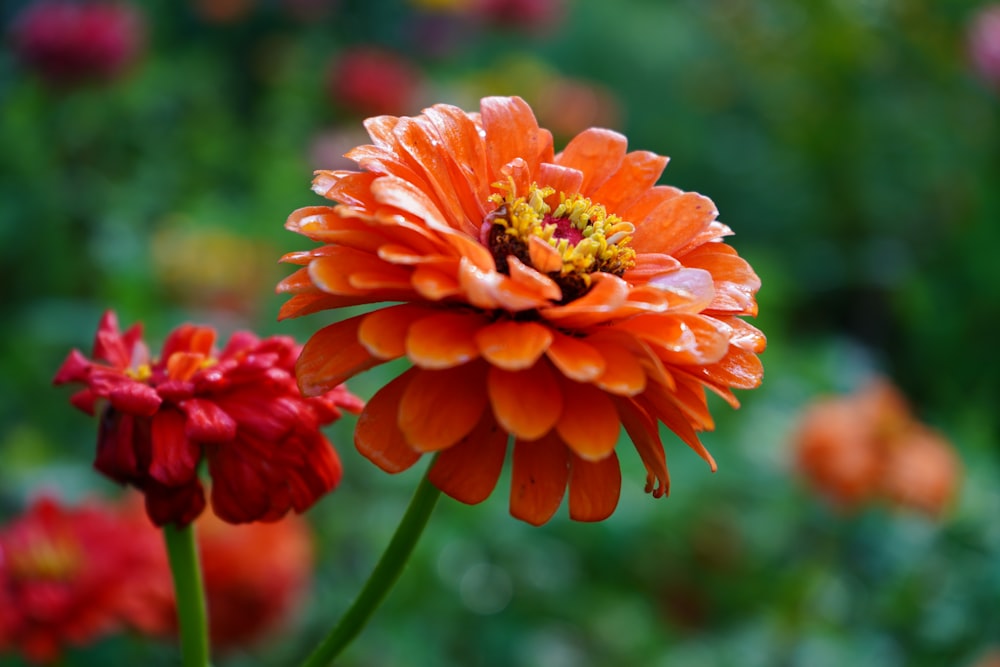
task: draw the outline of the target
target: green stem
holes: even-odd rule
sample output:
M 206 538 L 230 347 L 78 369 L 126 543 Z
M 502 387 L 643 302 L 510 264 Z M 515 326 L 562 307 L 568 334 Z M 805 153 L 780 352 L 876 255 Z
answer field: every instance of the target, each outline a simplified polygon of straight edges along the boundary
M 302 667 L 319 667 L 329 665 L 360 632 L 383 599 L 398 579 L 429 519 L 440 493 L 425 474 L 411 500 L 410 504 L 389 544 L 357 598 L 338 623 L 326 636 L 308 658 L 302 663 Z
M 203 587 L 193 524 L 179 529 L 170 523 L 163 528 L 176 595 L 183 667 L 209 667 L 209 643 L 207 629 L 207 618 Z

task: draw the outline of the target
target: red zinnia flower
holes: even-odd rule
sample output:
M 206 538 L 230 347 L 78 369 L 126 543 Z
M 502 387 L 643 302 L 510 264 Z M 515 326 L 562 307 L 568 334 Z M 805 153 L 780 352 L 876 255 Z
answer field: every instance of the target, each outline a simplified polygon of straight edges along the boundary
M 330 69 L 328 76 L 328 92 L 333 102 L 347 111 L 363 116 L 375 114 L 400 113 L 407 110 L 413 105 L 421 85 L 421 74 L 416 67 L 397 54 L 374 47 L 358 47 L 339 54 Z
M 152 582 L 163 582 L 170 587 L 162 539 L 143 516 L 126 514 L 93 501 L 76 508 L 64 507 L 54 500 L 43 498 L 35 502 L 26 513 L 0 531 L 0 650 L 14 648 L 34 662 L 55 661 L 64 645 L 84 645 L 139 619 L 145 612 L 140 604 L 147 599 L 146 591 Z
M 60 0 L 48 0 L 29 5 L 15 21 L 12 34 L 14 50 L 25 64 L 49 80 L 62 83 L 70 83 L 88 79 L 110 79 L 120 74 L 136 57 L 142 46 L 144 35 L 142 15 L 132 6 L 115 3 L 79 3 Z
M 340 417 L 340 408 L 359 412 L 362 402 L 339 385 L 310 398 L 301 397 L 291 371 L 300 348 L 288 337 L 259 338 L 248 332 L 235 333 L 220 354 L 214 350 L 216 333 L 210 328 L 184 324 L 168 336 L 160 359 L 150 359 L 137 324 L 120 334 L 115 314 L 105 313 L 96 336 L 92 361 L 73 349 L 55 378 L 55 383 L 78 382 L 88 385 L 70 399 L 76 407 L 93 415 L 97 399 L 109 400 L 102 414 L 95 468 L 118 482 L 131 484 L 145 493 L 147 511 L 155 524 L 187 524 L 202 512 L 206 499 L 196 469 L 204 456 L 213 482 L 210 501 L 219 517 L 233 523 L 277 520 L 291 508 L 301 513 L 337 484 L 341 475 L 340 459 L 318 428 Z
M 387 472 L 406 470 L 425 452 L 440 452 L 429 477 L 446 494 L 470 504 L 485 499 L 495 486 L 511 434 L 514 438 L 511 514 L 536 525 L 549 520 L 569 487 L 570 516 L 581 521 L 607 518 L 618 502 L 621 477 L 615 447 L 623 424 L 648 470 L 647 487 L 657 498 L 666 492 L 669 478 L 657 423 L 662 422 L 715 468 L 695 432 L 714 427 L 706 404 L 705 387 L 737 405 L 732 389 L 759 385 L 764 336 L 739 317 L 755 314 L 759 278 L 722 238 L 730 233 L 706 197 L 655 184 L 668 159 L 645 151 L 626 152 L 626 137 L 604 129 L 585 130 L 555 155 L 550 132 L 539 127 L 529 106 L 519 98 L 484 98 L 479 114 L 440 104 L 413 118 L 377 117 L 365 121 L 373 142 L 348 153 L 363 171 L 319 171 L 313 189 L 340 205 L 302 208 L 290 216 L 286 227 L 326 245 L 283 258 L 303 267 L 281 283 L 278 290 L 295 295 L 282 307 L 282 318 L 372 302 L 403 301 L 326 327 L 308 341 L 295 369 L 304 394 L 316 395 L 373 366 L 405 355 L 415 365 L 380 390 L 363 411 L 354 436 L 359 450 Z

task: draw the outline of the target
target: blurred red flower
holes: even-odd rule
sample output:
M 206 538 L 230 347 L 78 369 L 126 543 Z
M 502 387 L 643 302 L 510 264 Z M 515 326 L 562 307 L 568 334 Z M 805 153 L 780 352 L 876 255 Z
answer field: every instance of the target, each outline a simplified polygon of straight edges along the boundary
M 982 79 L 990 85 L 1000 90 L 1000 4 L 991 4 L 983 7 L 974 14 L 969 25 L 967 43 L 969 54 L 973 65 Z
M 387 114 L 397 114 L 411 111 L 417 101 L 417 97 L 422 86 L 422 75 L 416 66 L 397 54 L 375 47 L 357 47 L 338 54 L 329 69 L 327 80 L 328 92 L 333 103 L 348 112 L 360 116 Z
M 34 502 L 25 513 L 0 530 L 0 650 L 15 649 L 30 661 L 42 663 L 56 661 L 64 645 L 82 646 L 119 630 L 126 624 L 148 624 L 150 609 L 145 605 L 151 590 L 169 590 L 170 580 L 161 537 L 141 512 L 122 511 L 108 504 L 92 501 L 75 508 L 67 507 L 49 497 Z
M 81 3 L 62 0 L 45 0 L 28 5 L 14 20 L 11 34 L 13 50 L 26 67 L 37 72 L 47 80 L 57 83 L 72 83 L 92 79 L 112 79 L 119 75 L 135 60 L 143 46 L 145 37 L 143 16 L 136 7 L 127 4 L 107 2 Z
M 363 403 L 340 385 L 309 399 L 300 395 L 292 373 L 299 348 L 288 336 L 259 339 L 250 332 L 236 332 L 221 352 L 214 350 L 216 333 L 210 328 L 184 324 L 167 336 L 160 359 L 150 359 L 139 324 L 121 334 L 115 315 L 109 311 L 102 319 L 95 339 L 92 362 L 76 349 L 71 352 L 55 377 L 55 384 L 77 382 L 87 385 L 70 399 L 80 409 L 93 415 L 99 398 L 108 400 L 101 417 L 95 468 L 114 480 L 134 486 L 144 492 L 147 512 L 154 523 L 186 525 L 201 513 L 206 501 L 197 468 L 204 458 L 213 481 L 211 499 L 216 515 L 231 523 L 277 520 L 289 510 L 304 511 L 338 483 L 342 472 L 338 456 L 319 428 L 341 417 L 341 408 L 359 412 Z
M 221 650 L 242 647 L 261 640 L 281 627 L 298 607 L 312 579 L 313 559 L 313 541 L 308 523 L 301 517 L 289 515 L 276 522 L 231 526 L 207 510 L 194 524 L 203 577 L 212 647 Z M 158 635 L 175 635 L 177 631 L 176 603 L 172 589 L 161 589 L 145 601 L 155 621 L 146 625 L 146 630 Z
M 529 106 L 519 98 L 483 99 L 479 114 L 440 104 L 413 118 L 375 117 L 365 123 L 373 142 L 347 154 L 362 170 L 319 171 L 312 188 L 340 205 L 299 209 L 285 226 L 325 246 L 283 258 L 303 267 L 284 281 L 278 291 L 294 294 L 281 310 L 282 318 L 368 303 L 401 302 L 324 327 L 307 342 L 295 369 L 304 394 L 318 394 L 373 366 L 406 356 L 414 365 L 371 398 L 358 423 L 354 441 L 363 454 L 387 472 L 404 471 L 425 453 L 439 452 L 429 477 L 445 493 L 468 504 L 486 499 L 498 481 L 510 435 L 514 438 L 511 514 L 536 525 L 548 521 L 569 489 L 570 517 L 591 522 L 608 517 L 617 505 L 622 478 L 615 449 L 623 425 L 647 468 L 647 491 L 660 498 L 670 483 L 658 427 L 661 421 L 715 468 L 696 431 L 714 428 L 706 400 L 706 387 L 738 406 L 732 388 L 754 388 L 761 381 L 764 335 L 740 318 L 756 314 L 757 275 L 723 238 L 731 233 L 708 198 L 656 183 L 668 159 L 646 151 L 627 152 L 625 136 L 593 127 L 576 136 L 561 153 L 554 153 L 550 131 L 540 128 Z
M 961 465 L 954 448 L 941 436 L 915 420 L 903 396 L 888 381 L 880 380 L 871 383 L 854 394 L 817 400 L 806 408 L 793 438 L 795 462 L 798 470 L 816 490 L 844 509 L 855 508 L 863 504 L 880 500 L 935 516 L 940 515 L 952 500 L 957 490 Z

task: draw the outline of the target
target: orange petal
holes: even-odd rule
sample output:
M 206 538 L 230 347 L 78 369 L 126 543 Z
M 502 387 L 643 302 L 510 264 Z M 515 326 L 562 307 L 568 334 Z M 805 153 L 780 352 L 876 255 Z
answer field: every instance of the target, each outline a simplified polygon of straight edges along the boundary
M 546 353 L 549 359 L 563 375 L 579 382 L 588 382 L 600 376 L 606 368 L 606 361 L 599 351 L 582 339 L 571 337 L 553 330 L 553 340 Z
M 303 316 L 324 310 L 329 310 L 364 304 L 381 300 L 380 298 L 360 297 L 350 297 L 320 293 L 307 294 L 303 293 L 295 295 L 280 307 L 277 320 L 281 320 Z
M 577 456 L 572 456 L 570 461 L 569 500 L 570 517 L 574 520 L 591 522 L 603 520 L 612 514 L 618 503 L 621 487 L 621 471 L 618 458 L 613 451 L 609 456 L 595 462 L 585 460 Z
M 355 276 L 364 275 L 366 281 L 376 286 L 383 285 L 390 287 L 383 293 L 390 294 L 407 293 L 411 269 L 390 264 L 371 254 L 345 247 L 330 246 L 324 255 L 313 260 L 308 267 L 309 278 L 317 288 L 327 293 L 348 296 L 366 295 L 372 288 L 359 285 L 355 280 Z
M 715 284 L 716 296 L 709 308 L 719 310 L 755 315 L 757 311 L 754 296 L 762 282 L 747 262 L 735 254 L 731 247 L 722 243 L 707 243 L 684 256 L 683 263 L 687 266 L 704 269 L 712 275 Z
M 503 320 L 488 325 L 475 332 L 475 341 L 483 357 L 492 364 L 511 371 L 530 368 L 548 348 L 552 341 L 553 335 L 550 329 L 536 322 L 519 322 L 511 320 Z
M 603 391 L 590 384 L 578 383 L 562 379 L 564 402 L 563 409 L 556 427 L 557 432 L 568 447 L 580 457 L 589 461 L 598 461 L 608 457 L 613 451 L 617 443 L 620 430 L 620 420 L 613 400 Z
M 479 129 L 470 117 L 460 108 L 450 105 L 438 104 L 424 111 L 425 115 L 434 125 L 443 144 L 447 146 L 450 159 L 449 164 L 452 180 L 459 183 L 465 182 L 465 189 L 459 188 L 460 195 L 466 189 L 470 194 L 470 199 L 461 199 L 467 219 L 481 221 L 488 212 L 485 205 L 489 195 L 489 182 L 484 177 L 487 173 L 486 150 Z
M 621 420 L 647 470 L 646 492 L 658 498 L 668 493 L 670 484 L 664 449 L 658 433 L 658 424 L 630 398 L 616 398 L 616 402 Z
M 471 361 L 479 356 L 479 347 L 476 340 L 476 334 L 487 321 L 481 316 L 475 313 L 445 312 L 431 315 L 417 321 L 411 325 L 405 339 L 406 353 L 416 366 L 429 369 L 441 369 L 453 367 Z
M 623 135 L 610 130 L 598 128 L 590 128 L 574 137 L 560 154 L 555 157 L 555 163 L 561 166 L 577 169 L 582 172 L 584 177 L 579 192 L 586 196 L 595 191 L 608 180 L 608 178 L 618 170 L 626 154 L 627 140 Z
M 592 275 L 592 287 L 585 295 L 565 305 L 542 308 L 541 313 L 544 317 L 562 327 L 579 328 L 596 325 L 613 318 L 626 300 L 629 292 L 629 286 L 625 281 L 611 274 L 598 273 Z
M 683 191 L 673 186 L 657 185 L 647 190 L 636 198 L 624 205 L 621 210 L 615 211 L 622 219 L 630 221 L 642 221 L 664 201 L 680 195 Z
M 384 360 L 396 359 L 406 353 L 405 343 L 408 330 L 412 323 L 434 311 L 411 304 L 403 304 L 377 310 L 364 316 L 358 331 L 358 338 L 361 344 L 374 356 Z
M 714 459 L 701 442 L 690 420 L 670 398 L 665 392 L 647 392 L 638 399 L 649 414 L 662 422 L 705 461 L 710 465 L 712 472 L 717 471 L 717 465 Z
M 646 151 L 636 151 L 627 154 L 616 172 L 591 195 L 592 200 L 601 204 L 610 212 L 618 212 L 654 185 L 659 178 L 668 162 L 668 158 Z
M 529 245 L 528 249 L 532 267 L 541 272 L 548 273 L 560 270 L 563 264 L 561 254 L 552 246 L 541 238 L 533 235 L 529 240 Z
M 514 447 L 510 502 L 510 511 L 512 516 L 536 526 L 546 523 L 554 514 L 562 502 L 569 476 L 569 453 L 565 446 L 556 436 L 550 436 L 531 442 L 517 440 Z
M 711 200 L 697 193 L 688 192 L 678 196 L 668 199 L 642 220 L 632 220 L 636 227 L 631 246 L 638 252 L 658 252 L 670 255 L 685 245 L 690 239 L 708 226 L 719 213 Z
M 551 278 L 528 266 L 513 256 L 508 256 L 508 262 L 509 276 L 512 281 L 538 297 L 544 304 L 544 300 L 553 301 L 559 301 L 562 297 L 561 288 Z
M 359 452 L 383 470 L 390 473 L 398 473 L 411 467 L 419 458 L 420 454 L 408 445 L 398 425 L 399 404 L 405 389 L 416 372 L 413 368 L 389 382 L 377 392 L 366 404 L 356 424 L 354 442 Z
M 434 266 L 418 266 L 411 277 L 411 283 L 419 295 L 431 301 L 438 301 L 461 293 L 462 289 L 456 276 L 458 265 L 456 262 L 454 269 L 444 270 L 440 267 Z
M 420 171 L 423 178 L 418 183 L 423 186 L 424 191 L 432 196 L 436 206 L 442 213 L 451 228 L 470 234 L 470 230 L 466 229 L 467 222 L 460 203 L 460 197 L 455 188 L 455 184 L 451 180 L 445 151 L 436 137 L 436 131 L 427 119 L 404 117 L 399 120 L 393 131 L 398 147 L 410 155 L 413 163 Z M 475 231 L 478 232 L 478 223 Z
M 737 347 L 731 346 L 725 356 L 719 362 L 706 366 L 702 372 L 714 382 L 724 386 L 742 389 L 752 389 L 757 387 L 762 383 L 763 368 L 759 358 L 752 352 Z
M 363 371 L 383 363 L 384 360 L 372 356 L 358 340 L 358 331 L 364 316 L 358 316 L 325 327 L 316 332 L 305 344 L 296 363 L 295 370 L 301 394 L 308 396 L 315 396 L 328 392 L 349 378 Z
M 539 168 L 537 176 L 537 181 L 540 186 L 553 188 L 557 194 L 552 196 L 557 197 L 559 192 L 569 194 L 580 192 L 583 181 L 583 174 L 580 170 L 572 168 L 549 163 L 542 163 Z M 558 199 L 550 203 L 554 209 L 558 203 Z
M 646 281 L 646 287 L 659 293 L 665 301 L 667 310 L 675 312 L 699 313 L 710 306 L 716 297 L 716 288 L 715 283 L 710 273 L 701 269 L 684 268 L 651 277 Z
M 399 408 L 399 426 L 410 446 L 422 452 L 435 451 L 452 446 L 469 433 L 478 423 L 487 404 L 484 376 L 485 366 L 480 363 L 472 363 L 441 370 L 430 370 L 418 369 L 403 393 Z
M 721 360 L 729 348 L 729 327 L 718 320 L 707 316 L 680 313 L 659 314 L 639 315 L 619 324 L 617 329 L 630 332 L 649 344 L 663 361 L 669 364 L 698 365 L 711 364 Z
M 490 366 L 487 378 L 488 393 L 493 412 L 502 427 L 522 440 L 534 440 L 548 433 L 555 425 L 563 409 L 563 398 L 561 389 L 548 364 L 543 361 L 528 369 L 517 371 L 507 371 L 495 366 Z
M 643 363 L 633 350 L 630 343 L 618 337 L 598 333 L 592 336 L 588 340 L 599 352 L 605 361 L 605 371 L 593 382 L 599 387 L 612 394 L 629 396 L 640 394 L 646 387 L 647 375 Z
M 530 106 L 520 97 L 488 97 L 481 100 L 480 109 L 482 126 L 485 132 L 485 142 L 489 167 L 491 176 L 500 176 L 502 168 L 518 157 L 524 160 L 529 170 L 535 171 L 541 162 L 552 162 L 552 140 L 551 133 L 539 127 Z
M 451 497 L 467 504 L 476 504 L 486 499 L 493 491 L 500 475 L 506 453 L 509 436 L 496 422 L 489 411 L 484 411 L 483 417 L 474 429 L 456 444 L 439 453 L 429 473 L 429 480 L 442 491 Z

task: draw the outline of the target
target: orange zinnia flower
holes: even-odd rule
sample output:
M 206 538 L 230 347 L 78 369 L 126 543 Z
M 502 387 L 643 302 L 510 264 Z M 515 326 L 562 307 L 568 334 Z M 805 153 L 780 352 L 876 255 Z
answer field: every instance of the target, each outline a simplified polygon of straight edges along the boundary
M 868 502 L 887 500 L 894 505 L 919 511 L 931 516 L 939 516 L 951 502 L 958 488 L 961 465 L 953 446 L 941 436 L 915 419 L 904 397 L 886 380 L 876 380 L 853 394 L 817 400 L 806 409 L 794 437 L 794 453 L 798 469 L 814 488 L 842 508 L 852 509 Z
M 627 152 L 624 136 L 606 129 L 586 129 L 556 155 L 550 132 L 539 127 L 529 106 L 519 98 L 482 99 L 480 114 L 438 104 L 416 117 L 374 117 L 364 123 L 373 141 L 348 153 L 362 171 L 318 171 L 312 189 L 339 204 L 304 208 L 292 213 L 286 227 L 326 245 L 283 258 L 302 267 L 278 286 L 293 297 L 282 307 L 281 318 L 367 303 L 400 302 L 323 328 L 307 342 L 295 368 L 303 394 L 316 395 L 371 367 L 405 355 L 414 365 L 380 390 L 362 413 L 354 436 L 358 450 L 387 472 L 404 471 L 424 453 L 439 452 L 429 477 L 438 488 L 462 502 L 475 503 L 489 496 L 497 481 L 511 434 L 514 438 L 511 514 L 535 525 L 545 523 L 559 507 L 568 485 L 571 518 L 593 522 L 609 516 L 618 502 L 621 478 L 615 447 L 623 424 L 647 469 L 647 490 L 658 498 L 668 491 L 668 473 L 657 424 L 661 421 L 715 468 L 696 432 L 712 428 L 705 387 L 738 406 L 731 390 L 759 385 L 764 335 L 739 317 L 756 314 L 757 275 L 722 238 L 730 233 L 709 198 L 656 183 L 668 159 L 646 151 Z

